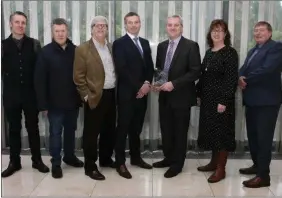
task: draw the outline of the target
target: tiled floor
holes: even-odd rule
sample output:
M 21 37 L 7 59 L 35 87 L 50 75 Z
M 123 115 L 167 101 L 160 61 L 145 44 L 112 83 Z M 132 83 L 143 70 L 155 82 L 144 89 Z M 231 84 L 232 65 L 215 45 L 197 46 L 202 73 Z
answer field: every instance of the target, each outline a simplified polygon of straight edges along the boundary
M 227 166 L 227 178 L 219 183 L 213 184 L 209 184 L 206 180 L 210 173 L 205 174 L 197 171 L 197 166 L 205 164 L 208 160 L 198 159 L 187 159 L 182 173 L 176 177 L 169 179 L 162 177 L 166 169 L 161 169 L 145 170 L 128 165 L 128 169 L 132 172 L 133 178 L 129 180 L 120 177 L 113 169 L 107 168 L 100 169 L 106 177 L 106 181 L 95 181 L 85 176 L 82 168 L 78 169 L 62 164 L 64 177 L 61 179 L 53 179 L 51 174 L 42 174 L 31 168 L 30 156 L 23 156 L 22 161 L 23 169 L 10 177 L 2 179 L 2 196 L 25 196 L 29 197 L 40 196 L 49 196 L 53 195 L 62 196 L 113 196 L 123 196 L 149 196 L 147 197 L 164 196 L 177 197 L 177 196 L 200 197 L 255 197 L 282 196 L 282 160 L 273 160 L 271 166 L 271 174 L 272 184 L 269 188 L 249 189 L 242 187 L 242 181 L 250 177 L 239 175 L 238 171 L 239 167 L 246 167 L 251 164 L 251 160 L 229 160 Z M 7 167 L 8 161 L 8 155 L 2 155 L 2 170 Z M 50 168 L 50 157 L 44 156 L 43 160 Z M 157 160 L 146 159 L 147 162 L 151 163 Z

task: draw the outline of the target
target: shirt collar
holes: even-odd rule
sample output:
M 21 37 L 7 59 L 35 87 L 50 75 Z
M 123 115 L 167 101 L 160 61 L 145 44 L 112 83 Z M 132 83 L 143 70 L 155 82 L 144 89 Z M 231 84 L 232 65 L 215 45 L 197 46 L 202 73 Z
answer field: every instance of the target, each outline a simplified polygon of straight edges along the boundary
M 72 41 L 71 41 L 68 37 L 66 41 L 66 45 L 65 49 L 66 49 L 71 45 L 73 45 Z M 64 49 L 55 41 L 52 37 L 52 42 L 54 46 L 61 48 L 59 49 Z
M 136 37 L 139 39 L 139 36 L 136 36 L 128 32 L 127 33 L 128 35 L 132 40 Z
M 172 40 L 173 41 L 175 42 L 173 43 L 177 45 L 179 42 L 182 36 L 181 34 L 180 36 L 173 40 L 169 39 L 169 44 Z
M 104 46 L 98 42 L 95 38 L 92 38 L 92 40 L 95 45 L 96 46 L 100 47 L 104 47 L 107 46 L 108 43 L 106 39 L 105 40 L 105 45 Z

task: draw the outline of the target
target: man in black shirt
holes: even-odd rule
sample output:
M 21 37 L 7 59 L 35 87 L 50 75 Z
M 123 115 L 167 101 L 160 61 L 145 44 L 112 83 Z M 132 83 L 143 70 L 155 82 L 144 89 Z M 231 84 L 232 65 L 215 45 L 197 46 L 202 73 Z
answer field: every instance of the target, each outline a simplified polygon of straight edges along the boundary
M 35 87 L 38 103 L 39 111 L 43 111 L 48 117 L 50 125 L 49 129 L 50 133 L 49 139 L 50 145 L 50 151 L 52 166 L 52 176 L 55 178 L 60 178 L 63 176 L 61 166 L 61 155 L 60 155 L 62 147 L 62 131 L 64 128 L 64 146 L 63 144 L 64 154 L 63 161 L 67 164 L 76 167 L 83 167 L 83 162 L 78 159 L 74 154 L 75 142 L 75 132 L 77 128 L 77 120 L 79 112 L 79 106 L 81 106 L 82 102 L 79 95 L 73 80 L 73 69 L 74 55 L 76 46 L 67 38 L 68 34 L 68 27 L 66 21 L 61 18 L 53 19 L 52 28 L 52 33 L 53 39 L 51 43 L 43 47 L 36 65 L 35 76 Z
M 3 104 L 5 113 L 9 126 L 10 162 L 8 168 L 2 172 L 2 177 L 7 177 L 11 175 L 22 168 L 21 165 L 20 155 L 21 149 L 21 131 L 22 127 L 21 123 L 22 117 L 22 111 L 24 112 L 25 120 L 25 124 L 28 134 L 28 138 L 32 156 L 32 167 L 39 170 L 41 172 L 45 173 L 49 172 L 49 169 L 42 161 L 40 149 L 40 141 L 38 125 L 38 112 L 36 104 L 36 100 L 33 81 L 34 71 L 38 50 L 40 50 L 40 42 L 25 35 L 25 33 L 27 18 L 24 13 L 17 11 L 10 16 L 10 26 L 12 34 L 6 39 L 2 41 L 2 68 L 3 91 Z

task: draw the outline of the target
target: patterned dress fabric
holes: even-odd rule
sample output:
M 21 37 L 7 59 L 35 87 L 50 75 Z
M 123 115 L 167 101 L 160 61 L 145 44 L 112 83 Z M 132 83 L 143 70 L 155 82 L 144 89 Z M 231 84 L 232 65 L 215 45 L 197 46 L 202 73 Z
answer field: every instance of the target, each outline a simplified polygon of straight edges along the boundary
M 235 49 L 229 46 L 226 46 L 217 51 L 207 50 L 202 65 L 202 74 L 198 83 L 197 84 L 197 92 L 198 96 L 201 100 L 200 109 L 199 132 L 198 141 L 198 145 L 201 149 L 219 151 L 219 150 L 234 151 L 236 147 L 235 138 L 235 93 L 237 88 L 238 78 L 238 55 Z M 221 113 L 217 112 L 218 103 L 226 106 L 225 112 Z

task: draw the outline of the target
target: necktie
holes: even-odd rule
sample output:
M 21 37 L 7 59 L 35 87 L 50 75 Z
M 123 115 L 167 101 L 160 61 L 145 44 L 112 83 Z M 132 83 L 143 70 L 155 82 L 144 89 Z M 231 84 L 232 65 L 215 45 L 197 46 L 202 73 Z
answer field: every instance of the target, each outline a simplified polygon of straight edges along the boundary
M 251 61 L 259 51 L 259 50 L 261 46 L 258 45 L 252 54 L 247 63 L 247 65 L 248 67 Z
M 164 71 L 164 72 L 168 73 L 171 63 L 172 59 L 173 51 L 174 41 L 170 41 L 167 55 L 165 60 Z
M 135 44 L 139 51 L 141 55 L 142 56 L 143 56 L 143 52 L 141 48 L 138 43 L 138 37 L 134 37 L 133 39 L 135 43 Z

